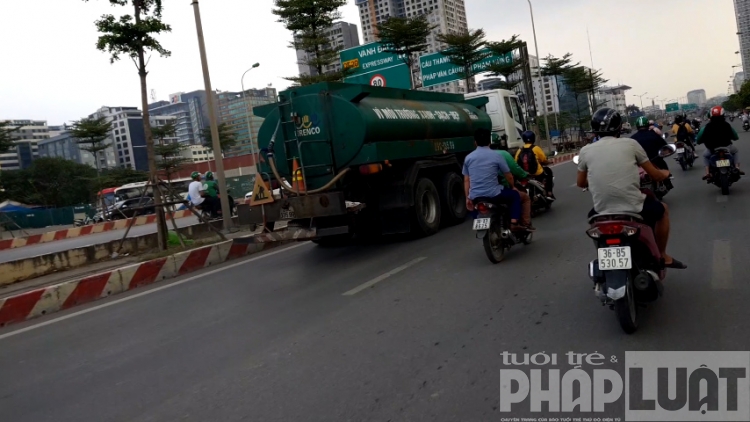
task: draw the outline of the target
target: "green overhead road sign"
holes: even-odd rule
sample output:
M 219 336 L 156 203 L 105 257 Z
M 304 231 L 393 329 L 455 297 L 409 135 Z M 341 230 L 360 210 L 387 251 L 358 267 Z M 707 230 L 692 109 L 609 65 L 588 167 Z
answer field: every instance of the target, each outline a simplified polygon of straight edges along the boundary
M 340 51 L 340 57 L 342 68 L 351 70 L 352 74 L 343 80 L 348 83 L 407 89 L 411 88 L 409 69 L 405 63 L 395 54 L 384 52 L 382 44 L 376 42 Z
M 345 78 L 344 82 L 349 83 L 375 86 L 380 87 L 384 87 L 406 89 L 411 89 L 409 69 L 405 64 L 401 64 L 390 67 L 369 72 Z
M 687 104 L 682 104 L 680 105 L 680 109 L 686 111 L 693 110 L 697 110 L 698 108 L 697 104 L 691 103 Z
M 427 87 L 463 79 L 459 76 L 463 69 L 451 63 L 448 57 L 440 53 L 433 53 L 419 57 L 423 85 Z M 509 53 L 504 56 L 493 56 L 490 50 L 486 49 L 482 51 L 485 56 L 481 61 L 473 65 L 472 69 L 477 73 L 484 71 L 489 65 L 496 63 L 512 63 L 513 59 L 512 53 Z
M 669 103 L 665 105 L 666 109 L 666 112 L 674 112 L 679 111 L 679 104 L 677 103 Z

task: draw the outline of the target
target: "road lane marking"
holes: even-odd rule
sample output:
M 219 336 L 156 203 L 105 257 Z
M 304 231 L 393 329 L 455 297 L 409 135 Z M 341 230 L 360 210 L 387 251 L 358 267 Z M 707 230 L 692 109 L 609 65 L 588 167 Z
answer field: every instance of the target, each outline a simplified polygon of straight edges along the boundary
M 715 240 L 713 246 L 712 270 L 711 285 L 713 289 L 729 289 L 733 288 L 732 283 L 733 278 L 732 275 L 731 252 L 731 242 L 728 240 Z
M 426 259 L 426 257 L 419 257 L 409 262 L 390 271 L 379 276 L 348 291 L 342 294 L 345 296 L 352 296 L 366 289 L 371 287 L 380 282 L 410 267 Z
M 62 321 L 81 315 L 85 314 L 122 303 L 163 290 L 169 289 L 197 279 L 211 275 L 281 253 L 309 244 L 307 242 L 303 242 L 298 244 L 243 261 L 228 265 L 224 267 L 213 270 L 178 281 L 129 296 L 69 314 L 23 328 L 4 334 L 0 335 L 0 340 Z
M 722 196 L 717 196 L 716 201 L 717 203 L 721 203 L 728 202 L 729 197 L 725 195 L 720 195 Z

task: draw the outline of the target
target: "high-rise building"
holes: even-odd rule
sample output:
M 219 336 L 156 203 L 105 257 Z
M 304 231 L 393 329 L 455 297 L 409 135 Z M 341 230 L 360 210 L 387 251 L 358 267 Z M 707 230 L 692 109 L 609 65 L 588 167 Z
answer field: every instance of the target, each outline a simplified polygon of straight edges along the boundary
M 92 153 L 82 149 L 83 145 L 79 145 L 76 139 L 68 132 L 64 130 L 59 134 L 42 141 L 38 143 L 40 157 L 57 157 L 83 164 L 96 168 L 97 164 Z M 110 147 L 105 150 L 98 153 L 100 169 L 117 167 L 117 163 L 114 149 Z
M 143 127 L 143 121 L 142 112 L 135 107 L 112 107 L 104 106 L 87 117 L 92 118 L 96 118 L 105 117 L 107 121 L 111 123 L 111 128 L 109 137 L 109 141 L 113 146 L 116 156 L 118 166 L 144 171 L 148 171 L 148 163 L 146 147 L 145 133 Z M 159 124 L 152 120 L 152 124 Z M 159 115 L 154 118 L 158 119 Z
M 358 30 L 355 24 L 344 22 L 335 22 L 331 27 L 325 30 L 323 35 L 330 40 L 330 47 L 336 49 L 346 49 L 360 45 L 359 40 Z M 306 64 L 313 54 L 311 54 L 303 50 L 296 50 L 299 70 L 300 75 L 317 75 L 317 69 Z M 341 70 L 341 63 L 337 59 L 333 64 L 326 66 L 323 70 L 324 74 Z
M 440 52 L 446 47 L 436 39 L 437 34 L 456 33 L 466 33 L 468 29 L 464 0 L 355 0 L 355 4 L 359 7 L 361 25 L 363 33 L 364 43 L 369 43 L 377 41 L 377 24 L 391 17 L 413 17 L 425 14 L 429 23 L 436 26 L 432 33 L 427 40 L 429 45 L 426 53 Z M 425 90 L 457 93 L 466 92 L 465 81 L 457 81 L 425 88 Z M 418 73 L 418 68 L 411 71 Z
M 750 65 L 750 0 L 734 0 L 734 4 L 737 24 L 737 32 L 739 39 L 739 48 L 743 70 L 748 70 Z
M 46 121 L 40 120 L 3 120 L 9 122 L 9 126 L 16 129 L 9 134 L 15 145 L 7 152 L 0 155 L 0 170 L 14 170 L 23 169 L 29 167 L 34 159 L 39 157 L 38 146 L 38 142 L 49 138 L 49 130 Z
M 703 89 L 696 89 L 698 90 L 693 90 L 687 93 L 687 102 L 690 104 L 696 104 L 700 107 L 704 106 L 706 102 L 707 97 L 706 96 L 706 91 Z
M 207 97 L 204 90 L 199 90 L 186 93 L 176 93 L 169 96 L 169 101 L 159 101 L 148 105 L 150 116 L 172 116 L 175 118 L 176 132 L 176 136 L 179 142 L 194 145 L 198 145 L 202 143 L 200 136 L 201 130 L 208 127 L 209 121 L 207 106 Z
M 732 93 L 736 93 L 739 92 L 745 80 L 745 73 L 742 71 L 738 72 L 736 72 L 732 83 L 734 92 Z
M 257 150 L 258 132 L 264 119 L 254 115 L 252 108 L 258 106 L 277 102 L 277 93 L 275 88 L 269 87 L 262 89 L 247 89 L 243 98 L 243 92 L 218 92 L 218 111 L 220 122 L 226 124 L 234 133 L 236 144 L 229 151 L 225 151 L 225 156 L 232 156 L 249 154 Z

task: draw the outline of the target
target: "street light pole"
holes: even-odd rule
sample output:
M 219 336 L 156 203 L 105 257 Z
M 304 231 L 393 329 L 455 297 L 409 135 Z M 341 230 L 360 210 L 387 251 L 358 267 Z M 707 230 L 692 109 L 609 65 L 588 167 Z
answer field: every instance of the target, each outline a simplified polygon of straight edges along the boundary
M 535 44 L 535 50 L 538 62 L 537 67 L 537 74 L 540 91 L 540 94 L 542 98 L 544 113 L 543 112 L 549 151 L 552 151 L 552 146 L 549 127 L 548 119 L 546 111 L 546 104 L 544 92 L 544 88 L 542 79 L 540 65 L 541 67 L 541 58 L 539 54 L 537 38 L 535 28 L 535 24 L 532 4 L 531 0 L 527 0 L 529 5 L 530 12 L 531 18 L 533 35 Z M 537 112 L 539 112 L 539 107 L 537 107 Z M 533 95 L 533 86 L 531 95 Z
M 247 125 L 249 142 L 252 156 L 257 168 L 258 162 L 258 157 L 255 156 L 255 151 L 252 137 L 250 109 L 248 102 L 247 104 L 246 94 L 244 86 L 244 79 L 245 75 L 253 69 L 258 67 L 260 63 L 254 63 L 252 67 L 246 70 L 243 74 L 241 78 L 242 95 L 243 101 L 245 105 L 246 121 Z
M 232 220 L 227 191 L 223 160 L 223 156 L 219 136 L 214 103 L 214 94 L 211 85 L 201 20 L 198 0 L 192 0 L 192 4 L 194 11 L 198 41 L 204 81 L 204 88 L 207 95 L 207 101 L 213 149 L 219 188 L 220 192 L 220 199 L 223 221 L 223 226 L 224 230 L 228 230 L 232 225 Z
M 635 95 L 638 96 L 640 98 L 641 106 L 641 112 L 643 112 L 643 104 L 642 100 L 644 96 L 648 94 L 648 92 L 645 93 L 640 95 Z

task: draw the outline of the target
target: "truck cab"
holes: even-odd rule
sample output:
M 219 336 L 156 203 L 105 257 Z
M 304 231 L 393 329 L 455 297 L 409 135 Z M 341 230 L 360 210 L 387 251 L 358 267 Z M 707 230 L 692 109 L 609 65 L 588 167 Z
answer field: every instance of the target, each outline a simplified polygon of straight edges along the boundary
M 508 147 L 511 149 L 523 147 L 523 142 L 521 138 L 521 134 L 526 128 L 524 117 L 518 96 L 511 91 L 502 89 L 496 89 L 466 94 L 464 98 L 468 99 L 480 97 L 487 97 L 488 101 L 483 110 L 489 115 L 492 123 L 492 132 L 500 137 L 507 135 Z

